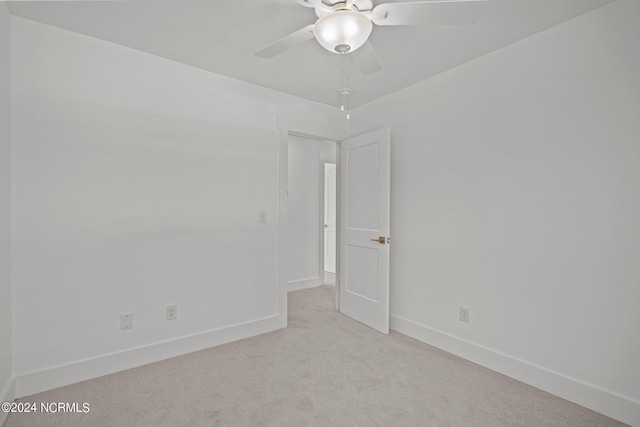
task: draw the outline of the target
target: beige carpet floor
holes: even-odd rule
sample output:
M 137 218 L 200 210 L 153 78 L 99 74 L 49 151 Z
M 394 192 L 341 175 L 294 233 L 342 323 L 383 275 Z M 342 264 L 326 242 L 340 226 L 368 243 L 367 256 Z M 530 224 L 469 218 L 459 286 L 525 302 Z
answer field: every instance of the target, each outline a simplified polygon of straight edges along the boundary
M 4 427 L 33 426 L 263 426 L 581 426 L 614 426 L 622 424 L 604 416 L 399 334 L 382 335 L 336 312 L 333 307 L 334 287 L 323 286 L 289 293 L 289 328 L 282 330 L 19 399 L 23 402 L 89 402 L 91 411 L 86 414 L 9 414 Z

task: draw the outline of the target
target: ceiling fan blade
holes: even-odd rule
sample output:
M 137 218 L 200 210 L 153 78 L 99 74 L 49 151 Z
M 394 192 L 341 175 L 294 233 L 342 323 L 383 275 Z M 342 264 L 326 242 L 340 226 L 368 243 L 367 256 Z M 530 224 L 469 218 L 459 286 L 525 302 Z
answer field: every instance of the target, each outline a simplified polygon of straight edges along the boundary
M 255 55 L 264 58 L 272 58 L 284 52 L 289 49 L 305 42 L 313 38 L 314 38 L 313 27 L 315 25 L 311 24 L 292 33 L 256 52 Z
M 377 6 L 371 11 L 371 18 L 374 23 L 381 26 L 388 25 L 469 25 L 475 23 L 480 17 L 487 0 L 433 0 L 431 1 L 425 1 L 390 3 L 384 3 Z
M 373 46 L 369 40 L 367 40 L 364 45 L 359 48 L 353 52 L 351 54 L 356 64 L 360 70 L 363 75 L 367 75 L 375 73 L 381 70 L 382 67 L 378 59 L 377 55 Z
M 322 1 L 320 0 L 293 0 L 297 3 L 303 6 L 307 7 L 314 8 L 322 4 Z

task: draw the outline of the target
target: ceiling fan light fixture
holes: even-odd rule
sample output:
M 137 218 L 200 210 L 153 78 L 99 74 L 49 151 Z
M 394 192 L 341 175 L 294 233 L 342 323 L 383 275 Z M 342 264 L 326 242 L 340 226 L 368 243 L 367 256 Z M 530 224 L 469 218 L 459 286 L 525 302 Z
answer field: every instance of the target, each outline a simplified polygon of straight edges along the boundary
M 361 47 L 367 40 L 372 30 L 373 26 L 371 21 L 368 17 L 361 13 L 352 11 L 348 9 L 339 9 L 318 19 L 314 26 L 313 32 L 319 43 L 327 50 L 334 53 L 343 53 L 352 52 Z

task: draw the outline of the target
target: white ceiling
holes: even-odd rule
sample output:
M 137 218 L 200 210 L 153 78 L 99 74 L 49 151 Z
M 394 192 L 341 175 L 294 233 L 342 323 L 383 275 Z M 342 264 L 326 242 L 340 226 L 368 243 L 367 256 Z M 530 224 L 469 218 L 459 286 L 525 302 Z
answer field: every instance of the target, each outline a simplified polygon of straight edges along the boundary
M 136 1 L 7 1 L 11 14 L 98 38 L 259 85 L 330 105 L 339 105 L 340 71 L 340 56 L 326 51 L 313 39 L 272 59 L 258 58 L 254 52 L 289 33 L 316 21 L 314 10 L 296 4 L 294 0 L 144 0 Z M 374 27 L 371 39 L 384 70 L 365 77 L 353 66 L 349 83 L 352 89 L 351 108 L 358 106 L 435 75 L 548 28 L 610 3 L 615 0 L 488 0 L 481 20 L 470 26 L 452 26 Z M 373 0 L 374 5 L 398 0 Z

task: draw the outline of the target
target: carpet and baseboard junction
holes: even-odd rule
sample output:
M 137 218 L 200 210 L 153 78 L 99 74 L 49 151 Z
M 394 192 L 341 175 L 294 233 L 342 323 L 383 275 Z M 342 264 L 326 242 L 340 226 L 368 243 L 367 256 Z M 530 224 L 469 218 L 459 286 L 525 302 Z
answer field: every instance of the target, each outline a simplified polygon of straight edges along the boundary
M 9 413 L 3 427 L 42 426 L 112 426 L 151 427 L 172 426 L 553 426 L 618 426 L 623 424 L 605 416 L 395 332 L 386 336 L 338 313 L 333 304 L 335 289 L 329 285 L 289 293 L 289 326 L 285 329 L 215 347 L 18 399 L 17 403 L 41 405 L 55 403 L 76 404 L 77 411 Z

